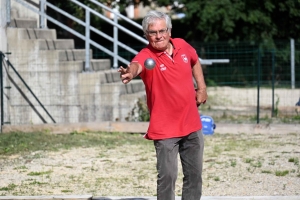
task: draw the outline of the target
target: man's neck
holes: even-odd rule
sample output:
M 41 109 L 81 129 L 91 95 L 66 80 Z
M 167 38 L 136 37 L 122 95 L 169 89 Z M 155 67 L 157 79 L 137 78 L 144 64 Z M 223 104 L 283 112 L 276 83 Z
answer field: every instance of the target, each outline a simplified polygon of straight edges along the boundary
M 173 49 L 174 49 L 172 44 L 170 41 L 165 52 L 169 54 L 171 56 L 173 53 Z

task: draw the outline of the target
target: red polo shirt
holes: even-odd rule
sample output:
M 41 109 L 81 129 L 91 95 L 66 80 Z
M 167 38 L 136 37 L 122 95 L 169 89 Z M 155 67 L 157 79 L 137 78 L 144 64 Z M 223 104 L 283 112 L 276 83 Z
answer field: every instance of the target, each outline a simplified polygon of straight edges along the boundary
M 195 93 L 192 72 L 192 68 L 198 60 L 198 56 L 195 49 L 182 39 L 177 38 L 173 39 L 171 38 L 170 40 L 174 48 L 172 57 L 165 52 L 158 51 L 154 49 L 149 45 L 140 51 L 131 62 L 137 62 L 142 65 L 143 69 L 140 75 L 144 83 L 147 97 L 147 103 L 150 115 L 150 121 L 147 133 L 146 138 L 153 140 L 163 139 L 186 136 L 192 132 L 200 130 L 202 127 L 201 121 L 195 101 Z M 146 69 L 143 62 L 148 58 L 153 58 L 157 65 L 151 70 Z

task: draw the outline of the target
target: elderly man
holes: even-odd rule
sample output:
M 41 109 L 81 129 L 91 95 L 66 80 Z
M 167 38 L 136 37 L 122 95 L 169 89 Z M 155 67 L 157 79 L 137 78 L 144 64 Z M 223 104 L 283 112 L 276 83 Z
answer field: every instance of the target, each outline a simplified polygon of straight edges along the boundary
M 142 24 L 145 36 L 150 43 L 137 54 L 126 68 L 122 67 L 119 68 L 120 76 L 123 83 L 126 84 L 132 80 L 135 76 L 140 76 L 144 83 L 147 97 L 147 104 L 150 115 L 150 123 L 145 137 L 150 140 L 153 140 L 156 151 L 158 176 L 157 181 L 157 200 L 175 200 L 175 184 L 178 173 L 178 162 L 177 157 L 179 152 L 184 176 L 183 180 L 182 197 L 183 200 L 200 200 L 202 192 L 202 172 L 204 143 L 202 131 L 202 126 L 197 106 L 206 102 L 207 98 L 206 87 L 201 66 L 195 49 L 185 41 L 179 38 L 171 38 L 171 32 L 172 26 L 170 17 L 162 12 L 154 11 L 150 11 L 144 18 Z M 152 57 L 156 64 L 153 69 L 147 69 L 144 64 L 145 60 Z M 197 85 L 195 101 L 195 90 L 193 76 Z

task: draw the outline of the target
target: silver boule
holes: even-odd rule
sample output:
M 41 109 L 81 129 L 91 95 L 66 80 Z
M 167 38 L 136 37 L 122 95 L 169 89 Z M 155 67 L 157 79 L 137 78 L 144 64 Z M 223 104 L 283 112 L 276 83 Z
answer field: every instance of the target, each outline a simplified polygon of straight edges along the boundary
M 148 70 L 152 70 L 155 66 L 156 64 L 154 60 L 155 59 L 149 58 L 145 60 L 144 65 Z

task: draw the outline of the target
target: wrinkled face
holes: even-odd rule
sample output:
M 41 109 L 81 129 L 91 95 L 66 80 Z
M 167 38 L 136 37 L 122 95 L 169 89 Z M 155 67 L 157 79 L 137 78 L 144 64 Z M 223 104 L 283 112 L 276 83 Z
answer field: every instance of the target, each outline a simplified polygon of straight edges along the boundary
M 150 44 L 153 48 L 160 51 L 164 51 L 167 49 L 169 41 L 171 36 L 171 32 L 167 27 L 165 20 L 156 20 L 148 26 L 148 31 L 147 29 L 146 37 Z

